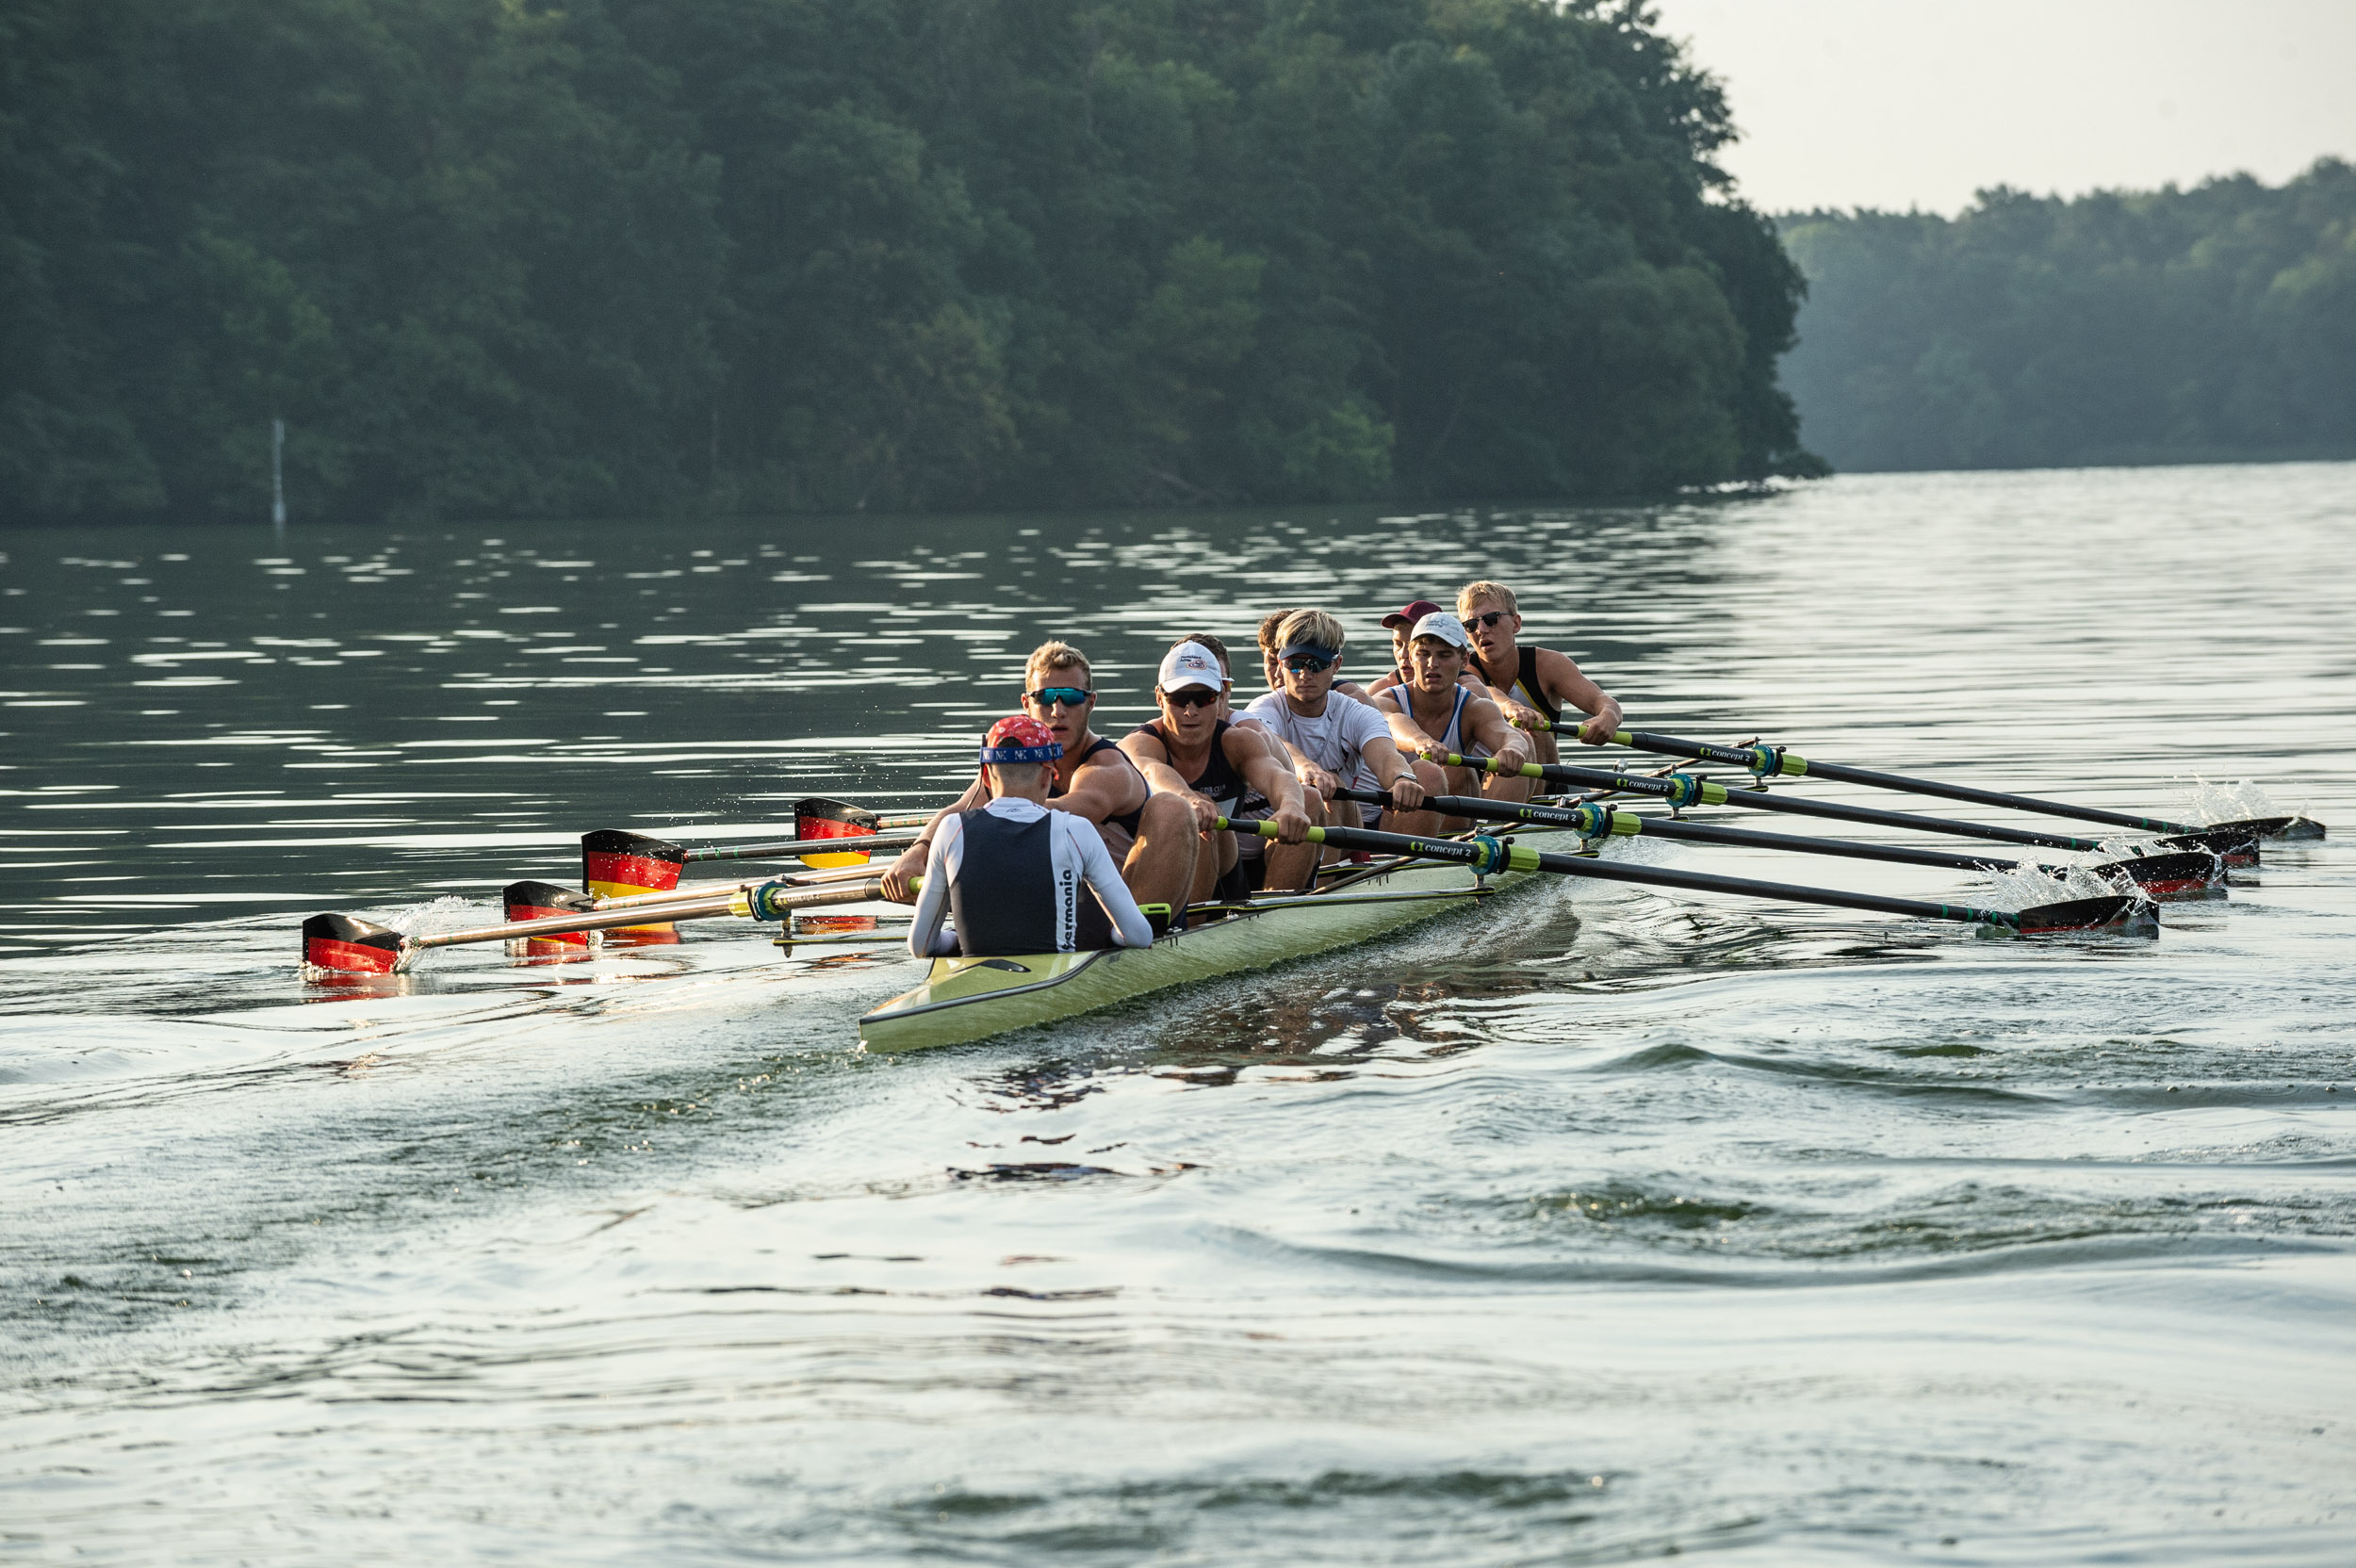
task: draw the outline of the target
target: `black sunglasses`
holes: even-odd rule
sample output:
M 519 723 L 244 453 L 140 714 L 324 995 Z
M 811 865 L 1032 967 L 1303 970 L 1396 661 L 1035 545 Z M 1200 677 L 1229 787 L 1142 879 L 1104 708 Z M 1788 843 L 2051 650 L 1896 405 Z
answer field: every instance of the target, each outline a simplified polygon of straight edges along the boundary
M 1216 706 L 1221 694 L 1204 688 L 1189 687 L 1173 693 L 1166 690 L 1157 691 L 1161 699 L 1172 708 L 1185 709 Z
M 1470 618 L 1469 624 L 1484 628 L 1494 628 L 1512 612 L 1494 611 L 1483 614 Z

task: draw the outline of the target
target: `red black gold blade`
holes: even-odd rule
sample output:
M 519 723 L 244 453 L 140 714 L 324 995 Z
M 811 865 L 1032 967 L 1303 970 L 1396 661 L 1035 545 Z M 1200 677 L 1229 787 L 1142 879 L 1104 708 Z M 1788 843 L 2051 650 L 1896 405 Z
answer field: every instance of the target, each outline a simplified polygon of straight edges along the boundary
M 375 923 L 338 914 L 325 913 L 307 918 L 302 928 L 304 963 L 318 969 L 352 973 L 391 973 L 399 967 L 404 942 L 401 933 Z
M 685 850 L 676 843 L 625 830 L 604 829 L 584 834 L 581 839 L 582 878 L 585 890 L 596 897 L 611 897 L 675 890 L 685 859 Z
M 878 819 L 875 814 L 847 803 L 821 797 L 809 797 L 794 803 L 795 833 L 799 840 L 837 839 L 871 837 L 876 833 Z M 858 865 L 866 862 L 870 856 L 860 853 L 804 855 L 799 858 L 810 867 L 820 868 Z
M 505 921 L 513 923 L 561 915 L 589 912 L 597 902 L 590 893 L 543 881 L 524 880 L 507 885 L 502 893 Z M 532 943 L 586 949 L 590 942 L 590 933 L 575 932 L 531 939 Z

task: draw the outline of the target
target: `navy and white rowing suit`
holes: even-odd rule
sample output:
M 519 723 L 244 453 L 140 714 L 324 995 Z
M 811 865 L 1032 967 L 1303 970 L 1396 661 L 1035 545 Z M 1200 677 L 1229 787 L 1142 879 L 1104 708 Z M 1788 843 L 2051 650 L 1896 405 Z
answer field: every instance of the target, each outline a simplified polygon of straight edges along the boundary
M 1068 812 L 1050 811 L 1027 800 L 1008 796 L 946 819 L 934 837 L 909 935 L 909 952 L 918 957 L 1008 956 L 1079 950 L 1084 883 L 1110 921 L 1114 944 L 1129 947 L 1150 946 L 1154 938 L 1093 824 Z M 952 929 L 941 928 L 944 913 L 955 920 Z

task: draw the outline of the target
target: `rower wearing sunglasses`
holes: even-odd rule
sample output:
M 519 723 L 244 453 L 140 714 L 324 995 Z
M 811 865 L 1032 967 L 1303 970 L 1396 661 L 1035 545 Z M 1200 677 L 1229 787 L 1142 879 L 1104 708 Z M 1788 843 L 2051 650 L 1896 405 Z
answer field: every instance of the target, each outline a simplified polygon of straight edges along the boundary
M 1283 686 L 1248 705 L 1244 716 L 1259 721 L 1286 746 L 1307 792 L 1303 804 L 1309 815 L 1344 826 L 1358 825 L 1357 807 L 1333 797 L 1337 789 L 1361 786 L 1388 790 L 1399 809 L 1386 817 L 1384 826 L 1401 832 L 1431 832 L 1438 818 L 1419 810 L 1426 789 L 1439 790 L 1441 772 L 1430 763 L 1413 762 L 1401 755 L 1383 715 L 1370 705 L 1334 693 L 1346 636 L 1338 620 L 1321 610 L 1295 611 L 1277 629 L 1278 669 Z
M 1559 755 L 1556 742 L 1566 708 L 1584 717 L 1577 728 L 1580 740 L 1589 745 L 1606 744 L 1622 725 L 1621 706 L 1583 673 L 1568 656 L 1552 649 L 1519 646 L 1515 638 L 1523 624 L 1513 589 L 1494 580 L 1478 580 L 1462 587 L 1457 596 L 1458 612 L 1472 641 L 1472 667 L 1503 699 L 1508 720 L 1528 729 L 1540 718 L 1556 727 L 1553 732 L 1532 729 L 1536 761 L 1554 762 Z
M 1155 694 L 1161 716 L 1132 730 L 1120 743 L 1157 794 L 1185 801 L 1193 811 L 1203 842 L 1197 857 L 1192 902 L 1241 899 L 1260 886 L 1305 891 L 1314 874 L 1318 852 L 1303 841 L 1311 822 L 1301 787 L 1257 724 L 1248 727 L 1222 717 L 1230 683 L 1223 662 L 1211 645 L 1185 638 L 1169 649 L 1158 669 Z M 1216 829 L 1221 816 L 1233 821 L 1266 819 L 1277 825 L 1280 844 L 1248 861 L 1238 858 L 1242 837 Z
M 1403 727 L 1412 735 L 1411 749 L 1429 760 L 1457 754 L 1473 760 L 1493 757 L 1513 767 L 1530 760 L 1530 737 L 1510 726 L 1501 708 L 1486 694 L 1487 687 L 1462 681 L 1472 652 L 1465 628 L 1455 614 L 1434 609 L 1410 628 L 1407 645 L 1408 682 L 1383 691 L 1375 700 L 1397 731 Z M 1529 799 L 1530 780 L 1510 773 L 1493 776 L 1474 768 L 1441 767 L 1448 794 L 1486 793 L 1494 799 L 1517 803 Z M 1450 817 L 1441 825 L 1444 831 L 1456 831 L 1467 824 Z M 1418 768 L 1439 767 L 1435 760 L 1424 760 Z
M 1073 813 L 1095 825 L 1137 904 L 1179 908 L 1192 890 L 1200 841 L 1193 812 L 1182 799 L 1154 795 L 1137 767 L 1113 741 L 1095 735 L 1088 726 L 1097 701 L 1089 663 L 1081 651 L 1057 640 L 1036 648 L 1025 664 L 1024 712 L 1043 724 L 1062 749 L 1053 765 L 1045 808 Z M 883 874 L 883 896 L 900 902 L 913 902 L 912 880 L 923 873 L 940 825 L 951 816 L 984 806 L 990 798 L 987 777 L 978 777 L 960 798 L 934 817 L 916 841 Z M 1091 924 L 1097 917 L 1093 906 L 1083 906 L 1080 919 Z

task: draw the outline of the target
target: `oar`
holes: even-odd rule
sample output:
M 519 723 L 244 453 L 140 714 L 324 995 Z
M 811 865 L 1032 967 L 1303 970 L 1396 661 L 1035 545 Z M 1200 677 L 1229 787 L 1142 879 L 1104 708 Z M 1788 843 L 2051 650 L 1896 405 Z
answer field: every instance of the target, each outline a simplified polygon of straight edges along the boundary
M 798 858 L 814 868 L 863 864 L 871 853 L 903 851 L 915 841 L 916 834 L 817 836 L 693 851 L 672 841 L 621 829 L 599 829 L 581 835 L 582 880 L 590 893 L 609 897 L 667 892 L 677 887 L 682 866 L 691 862 L 728 859 Z M 856 850 L 844 841 L 856 840 Z
M 2143 934 L 2156 933 L 2156 906 L 2138 895 L 2121 895 L 2066 901 L 2012 911 L 1920 901 L 1594 859 L 1531 849 L 1484 837 L 1468 840 L 1432 839 L 1339 827 L 1312 827 L 1307 834 L 1311 841 L 1460 862 L 1482 875 L 1510 871 L 1534 871 L 1698 891 L 1726 893 L 2003 927 L 2033 934 L 2119 928 Z M 1231 831 L 1277 837 L 1273 822 L 1231 823 L 1220 817 L 1219 825 Z
M 635 906 L 623 909 L 567 912 L 456 932 L 411 938 L 390 928 L 343 914 L 329 913 L 313 916 L 303 924 L 303 962 L 317 970 L 349 973 L 387 973 L 396 972 L 419 952 L 441 947 L 498 941 L 545 939 L 642 923 L 655 916 L 666 922 L 732 915 L 768 922 L 781 921 L 797 908 L 871 901 L 881 893 L 880 878 L 844 887 L 796 890 L 777 882 L 660 904 Z
M 2233 828 L 2259 836 L 2311 840 L 2325 838 L 2325 825 L 2304 817 L 2267 817 L 2199 826 L 2132 814 L 2114 812 L 2033 797 L 1808 760 L 1781 746 L 1726 747 L 1646 732 L 1618 731 L 1611 743 L 1642 751 L 1742 766 L 1759 776 L 1804 776 L 1964 801 L 1969 803 L 2080 820 L 2159 834 L 2179 835 Z
M 2026 871 L 2066 880 L 2070 868 L 2004 858 L 1812 837 L 1761 832 L 1614 811 L 1604 806 L 1555 807 L 1497 802 L 1481 797 L 1426 796 L 1423 809 L 1469 820 L 1530 823 L 1571 828 L 1584 838 L 1642 835 L 1655 838 L 1969 871 Z M 2085 868 L 2098 876 L 2127 879 L 2153 897 L 2210 888 L 2222 881 L 2221 858 L 2207 851 L 2184 851 L 2107 862 Z M 1383 792 L 1339 790 L 1337 797 L 1390 808 L 1392 803 Z
M 1693 805 L 1724 805 L 1897 828 L 1915 829 L 2029 846 L 2100 853 L 2102 846 L 2098 841 L 1849 806 L 1750 789 L 1731 790 L 1680 772 L 1654 777 L 1559 764 L 1526 763 L 1514 768 L 1488 760 L 1468 760 L 1454 754 L 1444 754 L 1446 764 L 1558 782 L 1657 796 L 1678 809 Z M 2244 826 L 2229 825 L 2173 836 L 2157 841 L 2164 849 L 2202 851 L 2221 856 L 2229 865 L 2256 863 L 2258 836 Z

